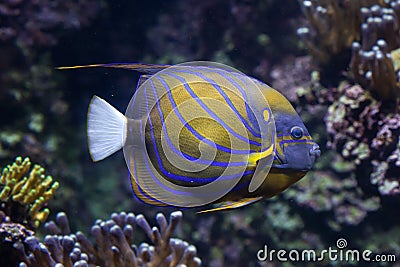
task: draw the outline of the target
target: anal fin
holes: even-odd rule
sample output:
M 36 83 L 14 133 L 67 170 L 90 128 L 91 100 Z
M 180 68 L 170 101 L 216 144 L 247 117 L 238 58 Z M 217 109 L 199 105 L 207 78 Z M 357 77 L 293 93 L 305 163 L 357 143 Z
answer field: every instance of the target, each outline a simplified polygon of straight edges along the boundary
M 262 197 L 249 198 L 245 198 L 237 201 L 228 201 L 217 204 L 218 206 L 212 209 L 204 210 L 196 213 L 204 213 L 220 211 L 237 208 L 245 206 L 258 201 L 262 199 L 264 197 L 260 196 Z

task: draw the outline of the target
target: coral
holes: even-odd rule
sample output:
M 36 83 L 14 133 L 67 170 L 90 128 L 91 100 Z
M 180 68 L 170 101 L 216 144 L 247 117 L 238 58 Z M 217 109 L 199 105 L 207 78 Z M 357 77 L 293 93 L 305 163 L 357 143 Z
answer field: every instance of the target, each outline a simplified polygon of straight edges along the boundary
M 24 240 L 25 248 L 22 252 L 23 256 L 21 266 L 54 266 L 59 263 L 63 266 L 105 266 L 109 267 L 118 266 L 200 266 L 201 262 L 196 256 L 196 248 L 179 239 L 171 238 L 172 233 L 182 219 L 182 213 L 178 211 L 170 214 L 169 224 L 164 215 L 160 213 L 156 216 L 159 228 L 150 226 L 143 215 L 121 212 L 112 214 L 111 219 L 106 221 L 98 220 L 91 229 L 91 235 L 94 243 L 80 231 L 72 235 L 65 212 L 57 214 L 56 221 L 47 223 L 45 227 L 51 234 L 44 237 L 43 244 L 36 236 L 28 237 Z M 151 240 L 153 244 L 141 243 L 138 247 L 133 244 L 135 233 L 134 229 L 136 225 L 140 226 Z
M 286 193 L 285 197 L 295 200 L 298 205 L 307 207 L 318 213 L 327 212 L 331 214 L 323 219 L 333 230 L 340 231 L 344 226 L 357 225 L 361 223 L 366 217 L 369 212 L 374 211 L 380 208 L 380 201 L 378 197 L 366 197 L 362 190 L 358 185 L 354 175 L 348 174 L 343 177 L 331 171 L 314 171 L 309 174 L 307 178 L 301 181 L 291 190 Z
M 304 1 L 299 1 L 303 11 L 308 21 L 308 26 L 299 28 L 297 32 L 309 50 L 316 60 L 322 63 L 327 63 L 333 56 L 338 55 L 345 49 L 350 47 L 354 40 L 358 40 L 360 36 L 360 28 L 362 17 L 360 10 L 363 7 L 369 7 L 375 4 L 385 5 L 385 0 L 357 0 L 353 1 L 339 0 L 340 1 L 332 0 L 317 1 L 315 0 L 306 0 Z
M 53 196 L 58 188 L 58 182 L 54 181 L 52 177 L 44 175 L 44 168 L 38 165 L 31 166 L 30 158 L 17 157 L 14 163 L 5 167 L 2 172 L 0 180 L 0 266 L 12 266 L 11 262 L 17 263 L 20 256 L 20 252 L 23 248 L 25 239 L 34 235 L 34 230 L 38 227 L 40 223 L 44 222 L 49 214 L 49 209 L 44 207 Z
M 400 128 L 400 118 L 396 105 L 400 90 L 398 50 L 400 43 L 399 19 L 400 9 L 400 1 L 363 1 L 301 1 L 304 12 L 310 24 L 309 28 L 302 28 L 298 30 L 303 37 L 312 55 L 323 63 L 334 61 L 333 56 L 340 57 L 345 57 L 346 52 L 344 50 L 352 46 L 352 56 L 349 67 L 350 75 L 358 85 L 351 86 L 345 81 L 336 88 L 327 89 L 314 82 L 309 86 L 300 87 L 297 91 L 299 98 L 300 106 L 305 107 L 309 110 L 314 104 L 329 105 L 325 120 L 328 137 L 328 148 L 335 148 L 347 161 L 353 161 L 356 165 L 355 173 L 357 182 L 369 175 L 371 183 L 377 186 L 381 195 L 397 195 L 399 190 L 399 178 L 398 147 Z
M 322 64 L 330 64 L 331 69 L 337 65 L 343 69 L 341 61 L 347 61 L 347 50 L 352 47 L 351 59 L 349 68 L 351 77 L 364 88 L 371 90 L 379 99 L 395 102 L 400 92 L 400 76 L 398 60 L 398 49 L 400 45 L 400 33 L 399 29 L 400 17 L 400 1 L 395 0 L 385 1 L 376 0 L 338 1 L 307 1 L 300 1 L 303 11 L 308 20 L 309 26 L 298 29 L 298 34 L 303 40 L 313 57 Z
M 43 208 L 46 204 L 54 195 L 59 185 L 57 181 L 53 181 L 53 177 L 44 175 L 44 168 L 38 165 L 34 165 L 31 169 L 31 163 L 29 158 L 22 159 L 22 157 L 17 157 L 12 165 L 9 165 L 3 169 L 1 178 L 0 179 L 0 198 L 1 204 L 0 209 L 8 216 L 10 216 L 12 221 L 21 223 L 26 225 L 29 227 L 38 227 L 40 223 L 45 221 L 50 212 L 48 208 Z
M 163 214 L 157 214 L 156 219 L 159 227 L 151 227 L 143 215 L 122 212 L 112 214 L 110 220 L 105 221 L 97 220 L 91 229 L 91 238 L 86 237 L 82 232 L 72 234 L 66 214 L 61 212 L 56 215 L 56 222 L 52 221 L 46 223 L 45 227 L 49 234 L 45 236 L 42 243 L 37 236 L 37 229 L 40 223 L 44 222 L 49 214 L 49 208 L 42 208 L 53 196 L 59 185 L 51 176 L 45 176 L 43 168 L 38 165 L 33 166 L 28 158 L 17 157 L 14 163 L 4 168 L 0 180 L 0 266 L 15 266 L 20 262 L 20 266 L 132 266 L 200 266 L 201 262 L 196 256 L 196 248 L 179 239 L 171 238 L 172 234 L 182 220 L 182 212 L 178 211 L 171 213 L 169 223 Z M 137 248 L 133 243 L 136 236 L 134 230 L 137 225 L 142 228 L 153 244 L 141 243 Z
M 370 177 L 372 183 L 377 185 L 381 194 L 399 194 L 400 169 L 399 154 L 400 114 L 393 111 L 391 109 L 387 110 L 383 104 L 372 97 L 370 93 L 358 85 L 353 86 L 345 85 L 338 89 L 343 95 L 329 107 L 328 112 L 325 118 L 328 133 L 330 137 L 329 146 L 335 148 L 345 159 L 354 161 L 357 166 L 359 171 L 364 175 L 366 169 L 364 164 L 372 164 L 372 173 L 369 173 Z
M 362 24 L 361 42 L 354 42 L 352 45 L 352 57 L 349 68 L 354 80 L 365 88 L 370 90 L 380 99 L 384 101 L 396 101 L 400 91 L 400 70 L 396 62 L 396 58 L 397 49 L 400 48 L 400 1 L 391 1 L 391 8 L 387 8 L 376 5 L 369 8 L 362 8 L 361 11 L 364 20 Z
M 58 41 L 54 30 L 58 28 L 67 29 L 71 29 L 78 28 L 89 23 L 96 15 L 99 10 L 100 6 L 98 1 L 84 1 L 72 2 L 39 0 L 41 1 L 13 0 L 5 0 L 0 5 L 0 18 L 1 22 L 0 31 L 0 40 L 7 41 L 5 40 L 16 39 L 16 42 L 24 46 L 41 45 L 48 46 L 53 45 Z
M 12 222 L 10 217 L 0 210 L 0 266 L 15 266 L 20 260 L 20 255 L 17 251 L 23 248 L 23 242 L 26 238 L 34 235 L 34 231 L 30 230 L 20 223 Z

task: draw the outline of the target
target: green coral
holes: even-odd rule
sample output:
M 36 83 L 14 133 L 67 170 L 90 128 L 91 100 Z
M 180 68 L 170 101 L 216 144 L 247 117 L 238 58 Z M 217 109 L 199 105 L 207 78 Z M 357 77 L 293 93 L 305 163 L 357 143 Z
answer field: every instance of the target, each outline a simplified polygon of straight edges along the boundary
M 2 203 L 1 207 L 7 210 L 4 212 L 11 217 L 16 217 L 16 214 L 8 214 L 12 213 L 13 209 L 9 207 L 17 203 L 24 207 L 25 207 L 26 212 L 25 216 L 17 215 L 20 217 L 25 217 L 25 220 L 34 227 L 38 227 L 40 223 L 46 220 L 50 212 L 48 208 L 42 208 L 54 195 L 59 185 L 58 181 L 54 181 L 52 177 L 44 174 L 44 168 L 39 165 L 35 165 L 31 168 L 32 163 L 31 163 L 29 158 L 17 157 L 14 163 L 4 168 L 0 180 L 0 200 Z
M 295 200 L 300 206 L 304 206 L 310 208 L 316 212 L 332 212 L 331 216 L 325 217 L 325 220 L 331 229 L 338 231 L 347 225 L 358 225 L 364 220 L 369 212 L 378 210 L 380 206 L 380 201 L 378 197 L 367 197 L 358 185 L 357 181 L 353 173 L 355 168 L 354 164 L 343 160 L 337 155 L 333 156 L 329 155 L 335 153 L 326 153 L 321 159 L 327 158 L 331 161 L 332 170 L 326 167 L 322 170 L 311 171 L 306 178 L 301 180 L 290 190 L 284 192 L 285 198 Z

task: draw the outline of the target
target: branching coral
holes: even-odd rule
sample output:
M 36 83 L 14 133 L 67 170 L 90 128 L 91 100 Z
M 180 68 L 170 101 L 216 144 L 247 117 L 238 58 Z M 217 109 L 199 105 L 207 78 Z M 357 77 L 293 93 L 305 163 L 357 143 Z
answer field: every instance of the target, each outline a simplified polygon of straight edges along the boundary
M 41 222 L 45 221 L 50 212 L 48 208 L 43 208 L 53 196 L 58 187 L 58 182 L 54 181 L 52 177 L 44 175 L 44 170 L 40 165 L 35 165 L 31 168 L 31 163 L 29 158 L 22 159 L 22 157 L 17 157 L 14 163 L 4 168 L 0 180 L 0 262 L 0 266 L 9 266 L 13 262 L 18 262 L 19 256 L 25 239 L 34 235 L 33 229 L 37 228 Z
M 304 41 L 307 47 L 315 58 L 322 63 L 326 63 L 333 55 L 337 55 L 345 49 L 350 47 L 353 41 L 358 40 L 360 34 L 361 16 L 360 11 L 361 7 L 368 7 L 377 4 L 384 4 L 385 0 L 357 0 L 353 1 L 339 0 L 325 0 L 321 1 L 311 0 L 299 1 L 305 15 L 309 22 L 309 26 L 298 29 L 298 34 Z
M 182 213 L 178 211 L 170 214 L 169 224 L 164 215 L 160 213 L 156 217 L 159 228 L 150 226 L 143 215 L 121 212 L 112 214 L 111 219 L 106 221 L 98 220 L 91 229 L 91 235 L 95 242 L 95 244 L 81 232 L 72 235 L 65 213 L 57 214 L 56 222 L 50 222 L 46 224 L 46 229 L 52 234 L 45 236 L 43 244 L 35 237 L 27 237 L 24 242 L 27 249 L 22 251 L 24 261 L 19 266 L 54 266 L 58 264 L 62 266 L 105 266 L 109 267 L 130 266 L 200 266 L 201 262 L 196 256 L 196 248 L 188 243 L 178 239 L 171 238 L 172 233 L 182 219 Z M 136 225 L 140 226 L 151 240 L 153 245 L 143 243 L 136 247 L 133 243 L 135 234 L 134 230 Z
M 302 38 L 307 47 L 316 60 L 322 63 L 327 63 L 334 58 L 346 60 L 346 53 L 342 52 L 352 46 L 352 57 L 349 68 L 354 80 L 365 88 L 370 90 L 381 99 L 385 101 L 394 101 L 400 93 L 400 76 L 398 58 L 400 43 L 400 1 L 396 0 L 385 1 L 381 0 L 331 1 L 307 1 L 300 1 L 303 11 L 309 22 L 309 26 L 298 29 L 298 33 Z
M 13 221 L 21 223 L 31 227 L 38 227 L 40 223 L 45 221 L 50 212 L 48 208 L 42 208 L 53 196 L 59 185 L 51 176 L 46 176 L 44 173 L 44 168 L 38 165 L 34 165 L 31 169 L 31 163 L 29 158 L 22 159 L 22 157 L 17 157 L 14 163 L 4 168 L 0 180 L 0 198 L 1 204 L 0 208 L 6 215 L 10 216 Z
M 97 220 L 91 230 L 91 238 L 86 237 L 81 231 L 72 235 L 66 213 L 57 213 L 56 222 L 52 221 L 45 224 L 45 227 L 50 234 L 46 235 L 42 243 L 34 232 L 40 223 L 46 220 L 50 210 L 43 207 L 53 196 L 58 186 L 58 182 L 54 182 L 51 176 L 45 176 L 43 168 L 38 165 L 32 167 L 29 158 L 17 157 L 14 163 L 4 168 L 0 180 L 0 266 L 15 266 L 20 262 L 20 266 L 40 267 L 45 266 L 103 266 L 107 267 L 120 266 L 184 266 L 193 267 L 200 266 L 201 262 L 196 256 L 196 248 L 179 239 L 170 238 L 182 219 L 182 212 L 178 211 L 171 213 L 169 223 L 163 214 L 157 214 L 156 219 L 159 227 L 151 227 L 143 215 L 122 212 L 112 214 L 110 220 L 105 221 Z M 133 244 L 135 236 L 134 230 L 137 225 L 142 228 L 153 244 L 142 243 L 137 247 Z
M 371 91 L 381 99 L 385 101 L 395 101 L 400 92 L 400 70 L 398 67 L 396 53 L 398 53 L 396 49 L 400 48 L 400 1 L 391 1 L 391 8 L 387 8 L 375 5 L 370 8 L 362 8 L 361 11 L 364 20 L 361 27 L 362 31 L 361 43 L 355 41 L 352 45 L 352 59 L 350 63 L 350 69 L 355 81 Z

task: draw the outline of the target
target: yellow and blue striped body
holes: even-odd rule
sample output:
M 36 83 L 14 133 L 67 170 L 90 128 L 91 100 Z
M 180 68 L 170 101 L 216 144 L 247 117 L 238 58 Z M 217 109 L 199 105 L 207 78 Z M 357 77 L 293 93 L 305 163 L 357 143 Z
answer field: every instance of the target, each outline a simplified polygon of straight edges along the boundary
M 221 202 L 234 203 L 242 201 L 246 202 L 276 195 L 303 177 L 314 161 L 309 152 L 315 144 L 312 140 L 301 120 L 293 108 L 283 95 L 266 85 L 254 79 L 245 79 L 243 74 L 231 73 L 199 66 L 187 66 L 182 69 L 165 72 L 166 79 L 161 78 L 151 79 L 142 84 L 145 103 L 148 96 L 158 101 L 151 108 L 147 107 L 144 113 L 149 114 L 145 123 L 145 139 L 147 154 L 156 172 L 170 182 L 180 186 L 195 187 L 210 183 L 221 177 L 231 160 L 232 154 L 242 154 L 241 160 L 233 163 L 241 167 L 236 177 L 228 177 L 239 181 L 227 194 L 213 202 Z M 262 123 L 275 123 L 276 130 L 271 130 L 270 139 L 271 143 L 263 144 L 259 124 L 253 111 L 249 105 L 246 93 L 246 87 L 252 86 L 248 82 L 256 84 L 269 104 L 262 111 Z M 275 156 L 271 171 L 264 177 L 264 181 L 258 189 L 253 192 L 249 192 L 248 187 L 257 166 L 249 163 L 249 155 L 267 150 L 272 144 Z M 190 170 L 186 171 L 174 166 L 165 154 L 166 150 L 192 161 L 198 160 L 201 156 L 200 147 L 209 148 L 215 146 L 216 154 L 211 162 L 204 162 L 207 167 L 199 171 Z M 162 201 L 158 201 L 158 196 L 163 193 L 141 187 L 144 183 L 133 167 L 132 185 L 136 196 L 145 203 L 156 205 L 167 205 Z M 298 147 L 301 154 L 296 168 L 291 168 L 287 161 L 290 156 L 285 155 L 285 151 L 294 146 Z M 229 108 L 235 116 L 224 116 L 224 112 L 220 112 L 219 106 L 210 106 L 205 100 L 211 99 L 219 102 Z M 181 108 L 186 102 L 190 102 L 190 111 L 197 114 L 206 113 L 209 117 L 188 118 L 188 111 Z M 303 136 L 297 139 L 293 138 L 289 128 L 295 126 L 303 128 Z M 131 103 L 125 116 L 130 117 L 134 113 L 139 113 L 135 109 L 141 109 L 138 104 Z M 232 149 L 232 142 L 243 142 L 248 144 L 248 149 L 238 150 Z M 179 146 L 174 147 L 169 140 L 167 148 L 163 147 L 162 140 L 163 135 L 168 139 L 178 140 Z M 245 135 L 238 134 L 233 128 L 236 122 L 242 123 L 245 129 Z M 176 116 L 175 124 L 164 126 L 168 116 Z M 169 130 L 176 128 L 181 129 L 178 135 L 171 134 Z M 165 89 L 159 96 L 157 88 L 164 85 Z M 135 161 L 134 156 L 130 159 Z M 151 173 L 150 169 L 145 170 Z
M 289 102 L 282 94 L 259 81 L 224 65 L 207 62 L 194 62 L 172 66 L 129 63 L 118 63 L 68 67 L 63 68 L 98 67 L 127 68 L 144 73 L 140 79 L 136 91 L 129 104 L 124 116 L 100 98 L 94 98 L 90 104 L 88 116 L 88 136 L 91 155 L 95 161 L 102 159 L 123 147 L 125 159 L 131 174 L 132 185 L 135 195 L 145 203 L 160 206 L 196 207 L 212 203 L 219 203 L 219 207 L 211 210 L 220 210 L 238 207 L 278 194 L 303 177 L 312 166 L 320 153 L 318 145 L 314 143 L 303 122 Z M 108 114 L 109 122 L 104 122 L 102 118 Z

